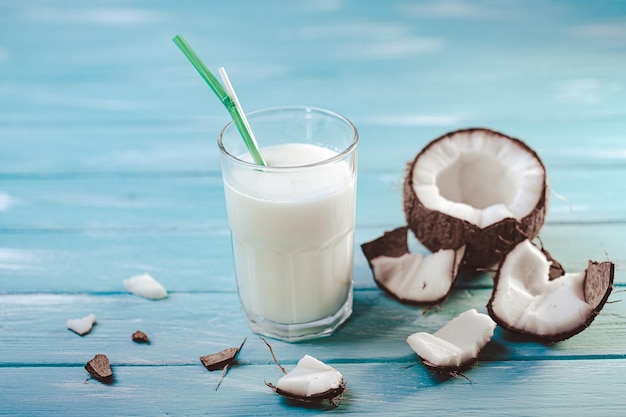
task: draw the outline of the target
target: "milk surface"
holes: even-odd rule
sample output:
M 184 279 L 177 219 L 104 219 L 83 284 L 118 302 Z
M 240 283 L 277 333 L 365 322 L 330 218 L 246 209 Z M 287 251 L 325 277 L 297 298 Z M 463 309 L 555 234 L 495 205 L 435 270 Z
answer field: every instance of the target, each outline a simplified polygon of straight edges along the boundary
M 337 161 L 333 164 L 301 168 L 289 168 L 289 172 L 267 172 L 251 169 L 235 171 L 225 179 L 225 191 L 228 215 L 232 234 L 233 250 L 240 298 L 247 313 L 279 323 L 291 324 L 315 321 L 335 314 L 347 300 L 352 286 L 353 244 L 355 206 L 355 176 L 345 161 Z M 317 163 L 337 155 L 334 151 L 314 145 L 304 144 L 284 144 L 261 149 L 270 167 L 290 167 Z

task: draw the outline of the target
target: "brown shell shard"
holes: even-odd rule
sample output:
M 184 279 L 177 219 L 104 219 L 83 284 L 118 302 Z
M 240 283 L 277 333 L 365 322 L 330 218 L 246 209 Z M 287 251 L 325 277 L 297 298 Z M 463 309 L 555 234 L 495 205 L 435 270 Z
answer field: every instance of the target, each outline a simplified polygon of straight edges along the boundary
M 201 362 L 205 366 L 207 370 L 211 371 L 223 369 L 224 370 L 224 375 L 228 366 L 234 361 L 248 338 L 244 338 L 241 343 L 238 347 L 233 347 L 227 348 L 219 352 L 207 355 L 200 357 Z
M 614 273 L 615 265 L 611 262 L 604 262 L 600 263 L 589 260 L 584 286 L 585 301 L 595 309 L 599 311 L 607 300 L 611 292 L 614 278 Z
M 200 357 L 201 362 L 205 367 L 208 371 L 220 370 L 233 361 L 239 350 L 240 349 L 235 347 L 231 347 L 219 352 L 213 354 L 207 355 Z
M 146 344 L 150 342 L 149 338 L 146 333 L 140 330 L 136 330 L 132 335 L 132 340 L 137 343 L 142 343 Z
M 92 359 L 85 365 L 85 369 L 96 379 L 104 383 L 109 384 L 113 382 L 113 375 L 112 370 L 110 366 L 109 360 L 107 356 L 103 354 L 96 354 L 93 359 Z
M 409 229 L 408 226 L 403 226 L 389 231 L 385 231 L 382 236 L 374 240 L 361 245 L 362 250 L 369 263 L 373 259 L 380 256 L 399 257 L 405 254 L 409 253 L 407 234 Z

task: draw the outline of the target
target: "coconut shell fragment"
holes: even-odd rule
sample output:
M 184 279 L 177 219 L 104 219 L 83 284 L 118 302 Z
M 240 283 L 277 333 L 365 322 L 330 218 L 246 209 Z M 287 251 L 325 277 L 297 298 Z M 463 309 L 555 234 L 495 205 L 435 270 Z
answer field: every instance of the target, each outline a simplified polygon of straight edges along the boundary
M 346 388 L 346 384 L 341 373 L 334 368 L 308 355 L 304 355 L 300 360 L 294 369 L 288 372 L 274 385 L 270 383 L 265 384 L 280 395 L 293 400 L 308 403 L 320 403 L 327 400 L 331 406 L 338 406 L 341 399 Z
M 219 352 L 207 355 L 200 357 L 200 360 L 207 370 L 211 371 L 220 370 L 232 362 L 238 353 L 239 349 L 235 347 L 230 347 Z
M 223 350 L 219 352 L 207 355 L 200 357 L 200 360 L 207 370 L 211 371 L 218 370 L 222 370 L 227 367 L 231 365 L 236 358 L 246 341 L 246 338 L 244 338 L 241 343 L 238 347 L 230 347 Z
M 111 384 L 113 381 L 113 375 L 112 370 L 110 366 L 109 360 L 107 356 L 103 354 L 97 354 L 84 366 L 90 375 L 91 375 L 96 379 L 106 384 Z
M 373 259 L 380 256 L 395 257 L 400 257 L 409 252 L 407 234 L 409 228 L 405 226 L 403 227 L 399 227 L 390 231 L 385 231 L 382 236 L 374 240 L 361 245 L 362 250 L 369 263 Z
M 134 342 L 142 344 L 149 344 L 150 340 L 147 334 L 140 330 L 136 330 L 132 335 L 131 338 Z
M 463 246 L 457 250 L 441 250 L 433 254 L 410 253 L 408 247 L 408 227 L 401 227 L 385 233 L 383 236 L 370 242 L 362 244 L 362 249 L 367 259 L 374 276 L 374 280 L 379 287 L 395 298 L 404 303 L 432 305 L 440 302 L 447 297 L 458 275 L 460 263 L 463 257 L 465 247 Z
M 608 300 L 612 289 L 614 277 L 614 264 L 610 262 L 599 262 L 589 261 L 588 266 L 584 271 L 576 273 L 564 273 L 556 278 L 550 258 L 530 241 L 526 240 L 517 245 L 505 258 L 499 268 L 495 278 L 494 290 L 487 306 L 490 316 L 502 327 L 508 331 L 526 335 L 546 343 L 553 343 L 567 339 L 588 328 Z
M 420 242 L 434 253 L 442 249 L 457 249 L 466 244 L 463 265 L 475 269 L 488 268 L 498 263 L 520 241 L 536 237 L 544 223 L 546 213 L 548 189 L 545 168 L 535 151 L 520 140 L 489 129 L 481 128 L 470 128 L 448 133 L 430 142 L 409 164 L 404 183 L 403 202 L 407 223 Z

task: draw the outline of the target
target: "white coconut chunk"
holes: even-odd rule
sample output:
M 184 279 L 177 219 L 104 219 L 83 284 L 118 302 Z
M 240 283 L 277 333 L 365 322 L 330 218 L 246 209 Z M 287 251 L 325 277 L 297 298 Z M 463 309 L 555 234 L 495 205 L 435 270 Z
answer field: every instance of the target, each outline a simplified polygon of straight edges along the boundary
M 96 322 L 96 316 L 91 312 L 88 316 L 81 318 L 75 319 L 71 319 L 67 320 L 67 328 L 78 334 L 82 336 L 88 334 L 92 330 L 93 326 Z
M 412 335 L 407 338 L 407 342 L 413 351 L 422 359 L 432 365 L 442 367 L 459 367 L 462 363 L 461 358 L 463 354 L 462 350 L 458 347 L 451 343 L 426 332 L 420 332 Z
M 506 218 L 520 220 L 532 212 L 541 197 L 545 179 L 545 171 L 537 157 L 513 140 L 504 140 L 496 135 L 480 130 L 467 134 L 451 136 L 426 149 L 415 166 L 412 179 L 416 195 L 426 208 L 444 213 L 481 227 L 492 225 Z M 435 177 L 436 193 L 423 185 L 432 186 Z M 480 215 L 482 210 L 489 210 L 488 214 Z M 473 209 L 460 208 L 461 205 L 469 206 Z
M 488 315 L 479 313 L 473 308 L 456 317 L 439 330 L 432 334 L 421 332 L 414 333 L 407 338 L 407 342 L 414 352 L 432 367 L 458 368 L 477 358 L 480 350 L 492 339 L 496 324 Z
M 276 389 L 284 393 L 290 394 L 295 397 L 313 397 L 337 390 L 342 386 L 343 380 L 342 374 L 334 368 L 308 355 L 301 358 L 296 367 L 282 377 L 276 384 Z
M 149 299 L 157 300 L 165 298 L 168 294 L 164 286 L 147 273 L 131 277 L 123 282 L 126 289 L 133 294 Z
M 491 306 L 493 314 L 509 326 L 522 331 L 540 336 L 557 334 L 583 325 L 594 308 L 585 301 L 584 287 L 585 271 L 577 273 L 568 273 L 556 279 L 549 280 L 550 263 L 540 249 L 527 240 L 517 245 L 507 256 L 500 269 Z
M 388 291 L 397 298 L 404 301 L 419 303 L 429 303 L 436 302 L 444 298 L 449 292 L 458 272 L 458 267 L 464 253 L 464 247 L 458 250 L 441 250 L 432 254 L 424 255 L 420 253 L 408 253 L 398 257 L 379 256 L 370 261 L 375 279 L 380 284 Z

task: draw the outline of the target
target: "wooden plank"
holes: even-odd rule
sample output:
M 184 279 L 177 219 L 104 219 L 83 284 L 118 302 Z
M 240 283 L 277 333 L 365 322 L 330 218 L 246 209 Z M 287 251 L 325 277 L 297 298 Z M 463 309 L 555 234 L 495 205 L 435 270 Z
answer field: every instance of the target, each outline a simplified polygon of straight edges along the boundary
M 233 11 L 225 4 L 207 15 L 193 8 L 176 10 L 194 44 L 212 68 L 223 64 L 233 70 L 239 93 L 248 110 L 296 102 L 339 110 L 355 122 L 362 135 L 360 166 L 369 170 L 388 170 L 391 165 L 401 171 L 405 162 L 430 140 L 450 130 L 478 125 L 492 127 L 523 139 L 536 149 L 549 167 L 625 165 L 620 141 L 624 131 L 623 110 L 619 102 L 596 100 L 601 91 L 612 97 L 611 88 L 623 82 L 624 57 L 617 45 L 603 44 L 602 48 L 586 45 L 593 57 L 585 60 L 603 69 L 601 83 L 580 68 L 579 53 L 557 36 L 551 49 L 533 48 L 522 58 L 491 61 L 510 52 L 512 46 L 490 45 L 492 49 L 467 49 L 467 33 L 449 32 L 444 54 L 433 61 L 418 53 L 400 57 L 400 62 L 366 54 L 379 48 L 375 40 L 407 17 L 398 5 L 385 8 L 383 15 L 373 6 L 347 5 L 331 12 L 335 19 L 381 20 L 380 33 L 359 22 L 348 26 L 330 25 L 331 34 L 355 31 L 359 48 L 349 42 L 339 43 L 324 35 L 315 17 L 286 2 L 265 15 L 264 24 L 276 30 L 264 31 L 264 44 L 278 43 L 281 48 L 260 48 L 249 39 L 256 39 L 255 26 L 232 20 Z M 12 37 L 6 47 L 0 120 L 4 151 L 0 155 L 0 171 L 26 173 L 116 171 L 172 171 L 205 170 L 218 164 L 215 138 L 229 117 L 170 40 L 174 33 L 166 6 L 158 5 L 113 9 L 110 15 L 98 17 L 97 1 L 92 9 L 78 3 L 53 6 L 2 5 L 0 27 L 23 36 Z M 125 24 L 123 33 L 111 30 L 109 24 L 126 17 L 137 24 Z M 577 64 L 552 68 L 554 53 Z M 548 28 L 567 27 L 567 22 L 551 17 Z M 253 1 L 237 10 L 264 11 Z M 574 101 L 559 96 L 559 91 L 576 95 Z M 528 39 L 526 28 L 517 27 L 521 39 Z M 406 33 L 398 42 L 416 41 Z M 479 33 L 474 35 L 476 44 L 485 44 Z M 438 31 L 427 19 L 423 27 Z M 229 37 L 222 36 L 228 24 L 238 29 L 228 29 Z M 394 83 L 381 83 L 381 73 Z M 289 17 L 291 12 L 303 18 L 302 22 Z M 85 18 L 94 23 L 85 31 Z M 579 83 L 582 91 L 568 91 Z M 595 103 L 586 102 L 585 91 Z M 71 42 L 74 48 L 59 48 Z M 145 68 L 151 68 L 148 82 Z M 457 59 L 464 59 L 460 68 Z
M 236 291 L 229 231 L 224 228 L 212 229 L 170 230 L 166 228 L 158 230 L 136 228 L 105 230 L 19 232 L 0 235 L 0 293 L 40 292 L 65 293 L 106 293 L 123 291 L 122 280 L 137 274 L 149 272 L 170 290 L 177 292 Z M 588 260 L 604 261 L 608 258 L 618 265 L 615 280 L 617 285 L 626 285 L 626 271 L 619 266 L 626 262 L 622 239 L 626 231 L 626 224 L 607 225 L 585 224 L 551 224 L 544 227 L 542 234 L 543 244 L 569 272 L 577 272 L 587 267 Z M 355 236 L 354 286 L 361 289 L 376 288 L 371 272 L 360 248 L 361 243 L 377 238 L 393 227 L 358 227 Z M 470 274 L 456 284 L 460 288 L 490 288 L 492 279 L 487 274 Z M 411 249 L 417 252 L 428 253 L 418 242 L 412 240 Z
M 166 300 L 150 301 L 128 294 L 91 295 L 87 294 L 66 294 L 0 295 L 0 327 L 3 343 L 0 364 L 16 366 L 42 364 L 75 364 L 98 352 L 109 354 L 120 364 L 144 365 L 168 365 L 195 364 L 200 356 L 238 345 L 244 337 L 248 337 L 241 360 L 265 363 L 272 360 L 265 345 L 250 332 L 240 310 L 236 292 L 222 293 L 172 293 Z M 304 354 L 327 355 L 337 361 L 356 361 L 413 362 L 416 357 L 405 342 L 406 337 L 417 331 L 434 332 L 458 314 L 471 308 L 484 312 L 491 290 L 457 290 L 442 307 L 425 313 L 423 309 L 398 303 L 377 290 L 359 290 L 355 292 L 353 317 L 340 331 L 328 338 L 295 344 L 274 341 L 275 353 L 290 364 Z M 548 346 L 498 330 L 492 342 L 481 355 L 481 360 L 492 361 L 544 358 L 622 357 L 626 339 L 626 330 L 622 324 L 626 318 L 626 303 L 609 303 L 588 330 L 555 346 Z M 83 317 L 90 313 L 96 314 L 97 323 L 90 334 L 81 337 L 66 329 L 67 319 Z M 131 334 L 138 329 L 144 330 L 153 341 L 150 346 L 138 345 L 131 341 Z M 619 300 L 621 296 L 617 293 L 610 300 Z
M 40 114 L 30 116 L 15 114 L 10 117 L 0 115 L 0 132 L 5 139 L 0 157 L 0 173 L 41 174 L 76 172 L 131 172 L 183 173 L 191 171 L 203 173 L 219 169 L 219 154 L 216 143 L 219 132 L 228 121 L 228 115 L 218 107 L 207 104 L 205 99 L 200 103 L 177 103 L 190 114 L 165 114 L 161 111 L 151 111 L 129 116 L 122 112 L 115 112 L 100 120 L 89 114 L 59 114 L 60 119 L 47 120 Z M 577 170 L 612 166 L 624 170 L 624 157 L 620 142 L 625 123 L 618 121 L 548 123 L 505 121 L 486 123 L 482 118 L 446 126 L 406 126 L 389 123 L 374 124 L 366 109 L 353 109 L 347 116 L 355 122 L 360 133 L 359 166 L 363 171 L 390 172 L 402 176 L 405 165 L 430 141 L 447 132 L 480 124 L 523 139 L 538 152 L 550 174 L 560 169 Z M 174 97 L 181 92 L 167 93 Z
M 388 363 L 382 362 L 354 363 L 332 362 L 348 382 L 348 390 L 342 403 L 334 412 L 341 414 L 399 416 L 413 415 L 446 416 L 454 415 L 475 416 L 493 415 L 504 416 L 536 415 L 621 416 L 626 405 L 626 396 L 616 394 L 623 388 L 622 376 L 626 369 L 626 359 L 616 360 L 555 360 L 496 362 L 481 365 L 467 373 L 467 378 L 436 378 L 420 366 L 410 366 L 406 363 Z M 88 375 L 80 364 L 66 367 L 0 367 L 0 401 L 3 405 L 3 415 L 46 416 L 52 414 L 70 416 L 101 415 L 104 409 L 108 415 L 227 415 L 238 416 L 261 415 L 309 415 L 325 409 L 313 406 L 305 407 L 285 401 L 265 386 L 264 382 L 275 382 L 282 374 L 274 364 L 252 365 L 245 362 L 231 369 L 219 389 L 215 390 L 219 377 L 217 372 L 209 373 L 199 363 L 193 366 L 120 366 L 112 358 L 115 384 L 105 385 L 93 380 L 85 381 Z M 607 392 L 613 393 L 607 401 L 598 400 L 606 397 Z
M 149 227 L 176 227 L 183 228 L 225 226 L 227 222 L 221 174 L 213 173 L 178 177 L 174 176 L 161 177 L 148 174 L 137 176 L 116 175 L 100 177 L 81 174 L 63 179 L 20 179 L 3 181 L 0 190 L 8 202 L 0 220 L 0 228 L 9 229 L 41 228 L 50 229 Z M 399 187 L 389 183 L 389 179 L 383 176 L 365 174 L 360 176 L 358 195 L 357 223 L 381 223 L 400 224 L 403 220 Z
M 0 196 L 5 203 L 1 206 L 0 229 L 26 229 L 33 228 L 60 229 L 144 227 L 172 227 L 223 226 L 227 223 L 221 174 L 217 172 L 162 176 L 146 173 L 141 175 L 121 174 L 106 175 L 72 174 L 47 179 L 38 177 L 16 178 L 5 178 L 0 185 Z M 566 223 L 589 222 L 605 223 L 626 222 L 626 213 L 623 209 L 626 192 L 626 182 L 618 180 L 625 174 L 619 169 L 609 168 L 590 170 L 556 170 L 549 177 L 551 186 L 556 194 L 551 194 L 547 223 Z M 403 224 L 402 193 L 403 172 L 401 167 L 397 172 L 360 172 L 357 194 L 357 224 L 361 226 L 395 226 Z

